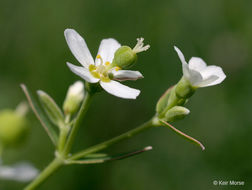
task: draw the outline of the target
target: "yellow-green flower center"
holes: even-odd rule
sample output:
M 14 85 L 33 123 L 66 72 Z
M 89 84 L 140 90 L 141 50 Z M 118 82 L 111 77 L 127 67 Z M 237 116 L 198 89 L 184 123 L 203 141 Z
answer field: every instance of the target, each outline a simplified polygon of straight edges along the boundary
M 96 65 L 89 65 L 89 70 L 90 72 L 93 76 L 94 77 L 99 79 L 104 82 L 110 82 L 111 78 L 110 77 L 109 72 L 112 69 L 109 67 L 109 66 L 111 63 L 107 61 L 108 62 L 103 63 L 103 59 L 102 58 L 98 53 L 97 58 L 98 59 L 100 59 L 100 64 Z M 115 68 L 111 68 L 117 70 L 121 70 L 120 69 L 119 67 L 113 67 Z

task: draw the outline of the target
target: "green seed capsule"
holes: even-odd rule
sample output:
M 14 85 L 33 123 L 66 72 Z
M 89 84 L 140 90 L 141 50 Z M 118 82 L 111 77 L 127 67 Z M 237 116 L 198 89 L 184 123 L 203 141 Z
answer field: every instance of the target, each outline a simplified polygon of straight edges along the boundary
M 10 146 L 19 144 L 24 138 L 27 133 L 29 124 L 25 117 L 20 115 L 14 111 L 10 110 L 4 110 L 0 112 L 0 142 L 5 146 Z
M 135 64 L 137 60 L 137 56 L 136 54 L 130 47 L 126 46 L 121 46 L 115 53 L 114 58 L 112 64 L 113 66 L 117 66 L 123 69 L 127 69 L 131 67 Z

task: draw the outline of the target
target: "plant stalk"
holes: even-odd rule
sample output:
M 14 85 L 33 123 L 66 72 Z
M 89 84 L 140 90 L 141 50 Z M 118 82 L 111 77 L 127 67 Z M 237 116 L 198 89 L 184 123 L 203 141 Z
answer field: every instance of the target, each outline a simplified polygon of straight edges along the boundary
M 33 190 L 37 187 L 39 186 L 50 176 L 64 164 L 63 160 L 59 158 L 55 158 L 39 175 L 39 176 L 32 181 L 24 190 Z
M 63 155 L 66 156 L 68 155 L 71 150 L 75 138 L 79 128 L 87 111 L 89 106 L 91 102 L 91 97 L 92 99 L 93 94 L 92 94 L 88 91 L 87 91 L 84 98 L 83 102 L 77 116 L 72 129 L 69 136 L 66 144 L 65 147 Z
M 70 157 L 69 156 L 69 160 L 75 160 L 84 157 L 89 154 L 94 153 L 107 148 L 112 145 L 121 141 L 132 137 L 146 130 L 155 126 L 156 126 L 154 123 L 155 116 L 154 118 L 148 121 L 136 128 L 122 134 L 118 136 L 104 142 L 93 146 L 77 153 Z

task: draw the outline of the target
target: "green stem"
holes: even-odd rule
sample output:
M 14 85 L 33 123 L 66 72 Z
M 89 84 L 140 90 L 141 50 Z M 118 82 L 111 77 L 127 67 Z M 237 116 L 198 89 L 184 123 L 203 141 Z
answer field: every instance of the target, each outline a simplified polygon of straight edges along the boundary
M 69 160 L 75 160 L 85 156 L 89 154 L 94 153 L 107 148 L 112 145 L 121 141 L 132 137 L 146 130 L 155 126 L 155 118 L 156 120 L 155 116 L 154 118 L 146 122 L 138 127 L 120 135 L 104 142 L 93 146 L 77 153 L 70 157 L 69 156 Z
M 67 126 L 65 126 L 61 128 L 59 138 L 58 147 L 58 151 L 61 152 L 65 149 L 64 148 L 67 137 L 69 129 L 69 127 Z
M 36 177 L 38 178 L 35 178 L 27 187 L 26 186 L 24 190 L 33 190 L 40 185 L 50 176 L 58 169 L 63 165 L 63 160 L 58 158 L 55 158 L 40 174 L 40 175 Z
M 4 148 L 4 147 L 0 142 L 0 162 L 1 164 L 2 155 Z
M 86 91 L 85 97 L 80 109 L 80 111 L 79 111 L 72 129 L 67 141 L 64 151 L 64 155 L 67 156 L 71 150 L 75 137 L 80 126 L 87 111 L 91 101 L 91 99 L 93 95 L 88 91 Z

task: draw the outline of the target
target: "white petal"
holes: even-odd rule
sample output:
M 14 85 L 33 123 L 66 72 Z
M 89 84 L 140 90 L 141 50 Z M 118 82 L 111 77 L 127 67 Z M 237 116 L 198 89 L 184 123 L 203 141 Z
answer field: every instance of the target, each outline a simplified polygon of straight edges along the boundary
M 104 90 L 113 95 L 121 98 L 128 99 L 136 99 L 136 97 L 140 94 L 140 90 L 139 90 L 132 88 L 131 88 L 120 83 L 112 80 L 113 81 L 108 82 L 104 82 L 100 81 L 100 84 Z
M 196 87 L 198 83 L 202 82 L 203 79 L 201 75 L 198 71 L 193 70 L 189 70 L 189 76 L 188 80 L 190 81 L 191 85 Z
M 212 65 L 213 66 L 209 66 L 202 71 L 201 74 L 203 78 L 202 84 L 201 82 L 199 85 L 200 87 L 204 87 L 209 86 L 216 85 L 222 82 L 226 77 L 226 76 L 223 71 L 221 67 L 216 66 Z
M 211 84 L 217 80 L 218 80 L 218 77 L 214 75 L 211 75 L 211 76 L 204 80 L 196 82 L 194 85 L 194 86 L 199 87 L 204 87 L 211 86 Z
M 88 68 L 89 64 L 94 64 L 94 61 L 87 46 L 85 41 L 75 30 L 71 29 L 66 29 L 64 32 L 65 37 L 68 45 L 71 51 L 77 60 L 86 68 Z
M 23 162 L 24 163 L 20 163 L 13 166 L 0 166 L 0 178 L 5 179 L 11 180 L 22 181 L 24 182 L 29 181 L 33 179 L 37 176 L 38 172 L 38 170 L 31 165 L 31 164 Z
M 113 79 L 121 81 L 130 80 L 136 80 L 144 77 L 143 76 L 139 71 L 123 70 L 121 70 L 117 71 L 113 70 L 112 73 L 114 76 L 114 78 Z
M 92 76 L 92 75 L 89 71 L 89 70 L 85 68 L 80 66 L 76 66 L 72 64 L 67 62 L 67 66 L 69 67 L 71 71 L 85 80 L 90 83 L 96 83 L 100 80 L 96 78 Z
M 112 63 L 114 57 L 114 53 L 115 53 L 117 49 L 121 47 L 120 43 L 119 43 L 114 39 L 111 38 L 107 39 L 103 39 L 100 44 L 98 52 L 97 56 L 98 55 L 100 55 L 103 60 L 104 64 L 106 62 L 108 62 Z M 95 58 L 97 59 L 94 61 L 98 64 L 100 64 L 100 59 Z
M 200 72 L 206 68 L 207 66 L 207 65 L 201 58 L 197 57 L 192 57 L 189 61 L 188 66 L 189 64 L 189 69 L 192 69 L 197 71 Z
M 185 78 L 189 79 L 190 75 L 189 72 L 189 68 L 187 62 L 186 63 L 183 53 L 179 50 L 181 49 L 178 49 L 175 45 L 174 48 L 178 55 L 182 63 L 182 66 L 183 74 L 185 77 Z

